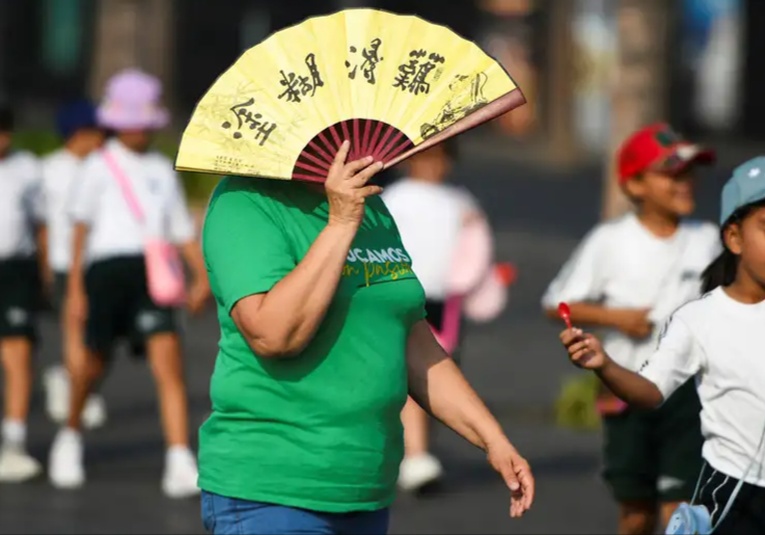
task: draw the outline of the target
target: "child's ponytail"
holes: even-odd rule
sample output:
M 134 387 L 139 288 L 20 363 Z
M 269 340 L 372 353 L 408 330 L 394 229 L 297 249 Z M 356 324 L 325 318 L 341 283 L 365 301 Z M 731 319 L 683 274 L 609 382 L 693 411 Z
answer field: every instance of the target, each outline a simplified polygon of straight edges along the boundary
M 721 286 L 727 286 L 733 283 L 736 276 L 738 264 L 738 257 L 731 252 L 725 247 L 723 251 L 715 260 L 714 259 L 702 274 L 702 293 L 707 293 Z

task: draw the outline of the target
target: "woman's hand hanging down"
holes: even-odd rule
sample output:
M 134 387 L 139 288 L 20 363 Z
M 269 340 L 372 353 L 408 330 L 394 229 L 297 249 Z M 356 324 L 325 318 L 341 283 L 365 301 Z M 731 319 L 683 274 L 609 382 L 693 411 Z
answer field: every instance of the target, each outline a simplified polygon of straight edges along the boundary
M 379 194 L 383 191 L 379 186 L 367 184 L 370 179 L 384 167 L 382 162 L 373 163 L 374 159 L 370 156 L 350 163 L 345 163 L 349 152 L 350 143 L 346 140 L 342 145 L 331 167 L 325 184 L 325 188 L 329 204 L 329 224 L 334 225 L 346 226 L 357 229 L 363 219 L 366 197 Z
M 365 199 L 380 192 L 382 188 L 366 184 L 384 165 L 380 162 L 374 163 L 371 157 L 346 163 L 350 145 L 346 140 L 341 147 L 330 170 L 325 186 L 329 204 L 329 221 L 298 265 L 268 292 L 248 296 L 238 302 L 232 310 L 232 317 L 254 352 L 261 358 L 286 358 L 298 355 L 312 339 L 334 296 L 351 245 L 364 215 Z

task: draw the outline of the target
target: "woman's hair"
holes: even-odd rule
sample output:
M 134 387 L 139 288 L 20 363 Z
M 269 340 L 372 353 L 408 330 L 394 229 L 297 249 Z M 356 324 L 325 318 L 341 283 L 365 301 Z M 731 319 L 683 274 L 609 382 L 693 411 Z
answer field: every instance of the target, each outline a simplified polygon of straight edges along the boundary
M 702 274 L 702 293 L 707 293 L 721 286 L 727 286 L 733 283 L 736 277 L 739 261 L 739 257 L 730 251 L 725 244 L 724 233 L 729 225 L 741 223 L 755 208 L 765 207 L 765 199 L 748 204 L 737 209 L 724 224 L 721 229 L 721 237 L 723 248 L 722 253 L 706 268 Z

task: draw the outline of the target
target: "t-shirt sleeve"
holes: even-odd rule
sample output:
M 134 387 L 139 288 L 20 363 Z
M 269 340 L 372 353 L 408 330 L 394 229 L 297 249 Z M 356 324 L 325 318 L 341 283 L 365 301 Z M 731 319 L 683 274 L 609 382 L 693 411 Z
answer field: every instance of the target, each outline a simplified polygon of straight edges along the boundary
M 206 265 L 215 297 L 229 312 L 238 301 L 250 295 L 267 292 L 279 281 L 294 269 L 297 263 L 284 232 L 272 217 L 271 207 L 267 206 L 267 200 L 255 192 L 232 189 L 223 190 L 213 197 L 206 215 L 203 232 L 202 243 Z
M 69 190 L 68 195 L 69 213 L 72 220 L 77 223 L 91 224 L 95 217 L 103 187 L 102 176 L 103 171 L 95 155 L 84 163 L 81 172 L 79 179 L 74 181 L 72 186 Z
M 654 383 L 661 392 L 665 401 L 682 385 L 701 370 L 701 351 L 685 321 L 676 317 L 671 317 L 664 326 L 659 338 L 657 349 L 649 359 L 644 363 L 639 372 L 642 376 Z
M 38 223 L 44 223 L 46 218 L 45 215 L 45 200 L 43 184 L 43 171 L 41 163 L 36 158 L 30 157 L 27 163 L 26 177 L 28 181 L 24 199 L 25 209 L 29 214 L 32 220 Z
M 184 192 L 179 181 L 177 174 L 171 171 L 170 211 L 169 230 L 171 240 L 175 243 L 180 244 L 187 243 L 194 240 L 196 234 L 194 221 L 187 204 Z
M 562 301 L 568 302 L 599 301 L 603 296 L 605 283 L 604 268 L 604 258 L 608 247 L 606 229 L 602 227 L 596 227 L 581 242 L 550 284 L 542 298 L 542 304 L 545 309 L 554 308 Z

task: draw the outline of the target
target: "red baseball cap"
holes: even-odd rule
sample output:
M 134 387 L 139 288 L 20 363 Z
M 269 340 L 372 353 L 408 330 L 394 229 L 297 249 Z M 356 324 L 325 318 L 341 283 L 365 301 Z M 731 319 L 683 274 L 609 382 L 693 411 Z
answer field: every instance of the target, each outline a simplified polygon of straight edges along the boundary
M 646 127 L 635 133 L 623 143 L 618 152 L 617 159 L 619 183 L 623 184 L 641 173 L 648 171 L 655 171 L 670 174 L 680 173 L 693 163 L 702 163 L 706 164 L 714 162 L 716 155 L 714 151 L 686 141 L 666 123 L 658 123 Z

